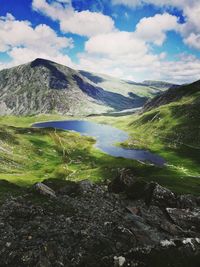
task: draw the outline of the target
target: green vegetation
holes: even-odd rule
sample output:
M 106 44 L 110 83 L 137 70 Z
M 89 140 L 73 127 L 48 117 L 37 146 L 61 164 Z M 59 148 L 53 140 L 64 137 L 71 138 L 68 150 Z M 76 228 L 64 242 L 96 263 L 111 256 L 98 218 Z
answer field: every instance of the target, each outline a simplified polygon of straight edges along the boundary
M 104 181 L 108 181 L 115 177 L 122 168 L 126 168 L 131 169 L 134 175 L 149 181 L 153 180 L 174 190 L 179 193 L 190 193 L 199 194 L 200 190 L 200 177 L 199 156 L 199 150 L 197 146 L 194 147 L 182 145 L 172 135 L 174 127 L 180 125 L 180 117 L 172 118 L 171 111 L 176 108 L 176 104 L 170 104 L 149 112 L 142 115 L 132 115 L 121 117 L 91 117 L 90 119 L 102 123 L 108 123 L 120 128 L 129 132 L 131 137 L 124 145 L 128 147 L 133 147 L 149 149 L 163 156 L 167 161 L 168 165 L 163 168 L 137 162 L 137 161 L 119 158 L 115 158 L 105 154 L 93 147 L 95 140 L 75 133 L 50 129 L 36 129 L 30 128 L 31 124 L 40 121 L 74 119 L 74 117 L 65 117 L 57 115 L 43 115 L 24 117 L 5 116 L 0 118 L 0 179 L 6 180 L 19 186 L 26 187 L 31 185 L 36 182 L 51 178 L 62 180 L 73 180 L 90 179 L 96 182 Z M 20 192 L 21 188 L 15 186 L 10 191 L 11 185 L 4 182 L 0 187 L 2 197 L 9 191 Z M 183 106 L 177 104 L 177 110 Z M 178 133 L 177 130 L 174 132 L 176 137 Z M 194 128 L 199 125 L 194 123 Z
M 103 153 L 93 147 L 95 140 L 89 137 L 82 136 L 77 133 L 48 129 L 35 129 L 28 126 L 39 119 L 47 120 L 47 116 L 40 116 L 38 117 L 2 117 L 0 122 L 1 126 L 0 135 L 0 179 L 6 180 L 19 186 L 26 187 L 45 179 L 54 178 L 62 180 L 68 179 L 73 180 L 90 179 L 97 182 L 105 180 L 109 180 L 115 177 L 120 168 L 131 168 L 138 176 L 143 169 L 143 164 L 129 160 L 118 158 L 114 158 Z M 0 187 L 0 191 L 3 196 L 6 192 L 6 187 L 10 191 L 6 183 Z M 14 191 L 18 192 L 19 188 L 14 186 Z M 50 118 L 55 120 L 55 115 Z M 147 168 L 152 168 L 152 166 L 147 166 Z
M 100 116 L 87 118 L 96 122 L 110 124 L 129 132 L 131 138 L 121 145 L 130 148 L 142 148 L 150 150 L 164 157 L 168 165 L 162 168 L 140 163 L 136 161 L 112 157 L 105 154 L 93 147 L 95 140 L 89 137 L 85 137 L 78 134 L 65 131 L 55 131 L 52 129 L 34 129 L 30 127 L 33 123 L 40 121 L 76 119 L 73 117 L 66 117 L 59 115 L 42 115 L 25 117 L 7 116 L 0 117 L 0 179 L 4 180 L 0 185 L 0 192 L 4 195 L 7 191 L 18 192 L 21 190 L 21 186 L 30 186 L 36 182 L 51 178 L 63 180 L 69 179 L 73 180 L 90 179 L 97 182 L 113 179 L 122 168 L 128 168 L 132 170 L 133 174 L 146 180 L 153 180 L 179 193 L 190 193 L 199 194 L 200 190 L 200 121 L 199 113 L 200 95 L 198 90 L 191 94 L 184 96 L 179 100 L 156 108 L 146 113 L 117 117 Z M 12 187 L 7 181 L 15 184 Z
M 178 192 L 187 192 L 199 194 L 200 190 L 200 118 L 199 114 L 200 98 L 200 93 L 198 88 L 191 87 L 189 92 L 184 94 L 182 92 L 188 88 L 183 87 L 179 89 L 175 95 L 175 99 L 178 98 L 178 101 L 174 101 L 166 105 L 160 106 L 142 114 L 138 114 L 120 117 L 103 117 L 91 118 L 101 123 L 105 122 L 129 132 L 130 138 L 121 145 L 128 148 L 140 148 L 147 149 L 162 156 L 166 160 L 167 164 L 165 168 L 158 170 L 154 170 L 148 174 L 154 180 Z M 179 91 L 182 97 L 178 95 Z

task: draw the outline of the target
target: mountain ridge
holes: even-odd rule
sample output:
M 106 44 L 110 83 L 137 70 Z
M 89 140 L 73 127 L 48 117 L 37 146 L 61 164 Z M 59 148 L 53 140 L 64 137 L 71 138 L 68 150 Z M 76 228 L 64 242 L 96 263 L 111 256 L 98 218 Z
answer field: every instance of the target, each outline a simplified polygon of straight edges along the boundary
M 18 66 L 13 68 L 0 71 L 0 115 L 6 115 L 10 114 L 19 115 L 29 115 L 41 113 L 52 113 L 54 112 L 62 114 L 82 115 L 89 114 L 93 112 L 101 113 L 102 112 L 108 112 L 114 110 L 121 110 L 136 107 L 143 105 L 146 100 L 147 99 L 136 95 L 129 97 L 124 96 L 118 93 L 107 91 L 91 82 L 87 78 L 82 76 L 79 72 L 63 65 L 58 64 L 51 61 L 38 58 L 32 62 Z

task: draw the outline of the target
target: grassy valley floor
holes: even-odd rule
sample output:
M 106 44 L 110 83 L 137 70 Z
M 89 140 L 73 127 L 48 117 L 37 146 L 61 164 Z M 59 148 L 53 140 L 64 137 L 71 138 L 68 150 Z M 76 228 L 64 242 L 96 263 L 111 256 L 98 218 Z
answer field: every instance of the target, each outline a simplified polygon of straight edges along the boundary
M 95 140 L 89 137 L 82 136 L 77 133 L 48 129 L 35 129 L 30 127 L 32 123 L 40 121 L 72 119 L 78 119 L 73 117 L 65 117 L 57 115 L 38 115 L 40 116 L 22 117 L 6 116 L 0 118 L 0 179 L 8 181 L 22 187 L 17 187 L 5 182 L 1 182 L 0 190 L 2 199 L 9 192 L 18 194 L 23 188 L 31 185 L 39 181 L 50 178 L 62 180 L 64 179 L 75 180 L 90 179 L 95 182 L 108 181 L 114 178 L 123 168 L 130 169 L 135 176 L 150 181 L 154 180 L 178 193 L 188 193 L 199 194 L 200 190 L 200 168 L 197 159 L 190 156 L 195 154 L 190 154 L 170 144 L 163 143 L 160 139 L 150 135 L 144 128 L 138 127 L 132 127 L 134 119 L 133 115 L 120 117 L 97 117 L 83 118 L 102 123 L 108 123 L 129 132 L 131 137 L 124 145 L 131 147 L 141 147 L 152 151 L 159 154 L 165 158 L 168 163 L 168 166 L 162 168 L 141 163 L 136 161 L 119 158 L 115 158 L 105 154 L 93 147 Z

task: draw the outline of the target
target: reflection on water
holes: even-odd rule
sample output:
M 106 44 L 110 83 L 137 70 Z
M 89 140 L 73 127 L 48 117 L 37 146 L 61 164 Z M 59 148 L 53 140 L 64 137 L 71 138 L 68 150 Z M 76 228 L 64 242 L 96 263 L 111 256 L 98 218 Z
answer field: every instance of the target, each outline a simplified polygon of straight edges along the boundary
M 90 136 L 96 138 L 97 142 L 96 142 L 95 146 L 104 152 L 112 156 L 117 157 L 121 157 L 130 159 L 134 159 L 150 163 L 161 166 L 165 164 L 165 160 L 161 157 L 148 151 L 137 149 L 128 149 L 115 146 L 114 144 L 118 142 L 123 142 L 129 138 L 127 133 L 111 126 L 102 124 L 98 124 L 93 122 L 74 120 L 73 121 L 69 120 L 70 121 L 52 121 L 40 123 L 36 123 L 31 126 L 41 128 L 53 128 L 73 131 L 78 132 L 84 135 Z

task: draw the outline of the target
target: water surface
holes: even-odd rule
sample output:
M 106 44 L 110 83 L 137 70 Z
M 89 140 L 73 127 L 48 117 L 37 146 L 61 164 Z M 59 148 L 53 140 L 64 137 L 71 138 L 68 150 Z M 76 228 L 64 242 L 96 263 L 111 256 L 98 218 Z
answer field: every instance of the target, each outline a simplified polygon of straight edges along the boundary
M 162 166 L 165 164 L 165 160 L 161 157 L 148 151 L 139 149 L 128 149 L 116 146 L 115 144 L 119 142 L 123 142 L 128 139 L 129 135 L 125 132 L 109 125 L 101 124 L 96 123 L 87 121 L 79 120 L 70 120 L 66 121 L 52 121 L 46 122 L 36 123 L 31 126 L 41 128 L 53 128 L 72 131 L 78 132 L 78 133 L 96 138 L 96 142 L 95 147 L 99 148 L 102 151 L 112 156 L 138 160 L 144 162 L 146 162 L 157 165 Z

